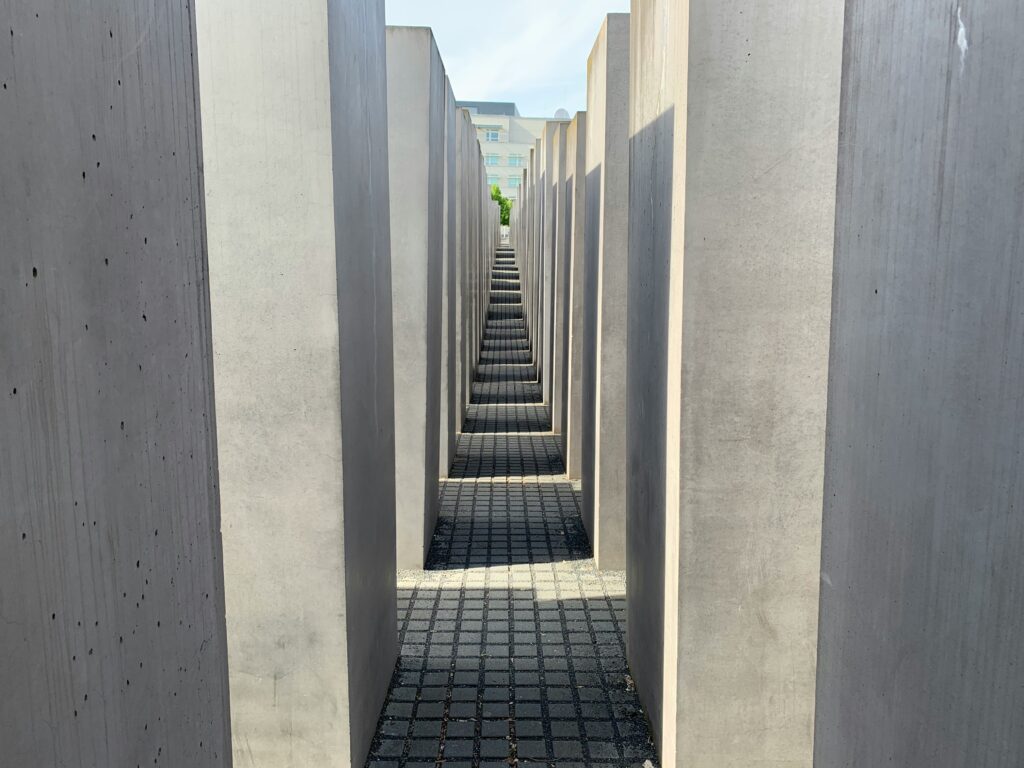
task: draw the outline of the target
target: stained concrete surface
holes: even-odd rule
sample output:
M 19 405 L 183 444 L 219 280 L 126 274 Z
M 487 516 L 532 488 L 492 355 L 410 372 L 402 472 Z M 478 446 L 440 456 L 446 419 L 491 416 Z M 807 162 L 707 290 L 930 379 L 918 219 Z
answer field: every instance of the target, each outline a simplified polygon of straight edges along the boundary
M 41 1 L 0 4 L 0 113 L 4 129 L 0 155 L 0 620 L 0 763 L 11 767 L 177 765 L 218 768 L 230 765 L 228 694 L 209 307 L 192 11 L 186 1 L 139 6 L 106 0 L 85 4 Z
M 383 4 L 377 0 L 330 4 L 315 0 L 282 4 L 224 1 L 198 7 L 199 53 L 210 241 L 210 265 L 224 536 L 235 766 L 361 765 L 394 663 L 395 528 L 387 153 L 382 136 L 386 111 Z
M 854 0 L 847 5 L 840 142 L 823 530 L 815 756 L 816 765 L 897 765 L 912 768 L 992 767 L 1024 764 L 1024 517 L 1024 233 L 1021 149 L 1024 144 L 1024 9 L 1006 0 L 974 5 L 903 4 Z
M 688 10 L 666 0 L 639 0 L 633 3 L 629 348 L 629 658 L 639 692 L 656 731 L 664 764 L 688 767 L 811 765 L 826 388 L 842 10 L 835 4 L 797 11 L 781 4 L 691 3 Z

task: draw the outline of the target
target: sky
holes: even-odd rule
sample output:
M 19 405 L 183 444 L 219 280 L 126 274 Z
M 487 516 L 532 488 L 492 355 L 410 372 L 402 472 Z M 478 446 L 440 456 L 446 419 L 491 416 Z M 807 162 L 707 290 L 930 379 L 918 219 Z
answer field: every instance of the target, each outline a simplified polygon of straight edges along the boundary
M 564 108 L 571 114 L 586 109 L 586 63 L 604 17 L 609 12 L 629 12 L 630 0 L 406 0 L 384 0 L 388 25 L 431 26 L 457 100 L 514 101 L 521 115 L 529 117 L 552 117 L 557 109 Z

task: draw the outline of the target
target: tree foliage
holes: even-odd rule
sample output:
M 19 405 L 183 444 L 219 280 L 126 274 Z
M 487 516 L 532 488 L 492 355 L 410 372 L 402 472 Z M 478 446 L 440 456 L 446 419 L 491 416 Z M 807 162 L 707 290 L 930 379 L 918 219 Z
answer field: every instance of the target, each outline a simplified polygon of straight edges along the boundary
M 506 226 L 509 225 L 512 204 L 511 200 L 503 196 L 499 186 L 496 184 L 491 186 L 491 199 L 499 203 L 501 224 Z

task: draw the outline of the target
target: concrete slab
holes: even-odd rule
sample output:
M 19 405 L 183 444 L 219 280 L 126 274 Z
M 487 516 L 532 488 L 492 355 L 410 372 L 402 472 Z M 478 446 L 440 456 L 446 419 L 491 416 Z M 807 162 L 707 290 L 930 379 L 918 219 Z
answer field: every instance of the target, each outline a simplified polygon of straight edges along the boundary
M 554 353 L 555 297 L 558 220 L 557 222 L 559 170 L 557 159 L 559 145 L 564 146 L 564 124 L 556 121 L 547 121 L 541 140 L 542 168 L 540 178 L 543 231 L 540 257 L 540 278 L 541 290 L 539 323 L 542 336 L 542 359 L 539 373 L 544 401 L 550 413 L 553 408 L 553 390 L 555 362 Z
M 639 0 L 633 4 L 629 333 L 629 487 L 628 648 L 631 670 L 660 742 L 663 766 L 809 766 L 812 761 L 816 619 L 829 321 L 842 7 L 833 4 L 795 15 L 779 4 L 701 2 L 685 8 L 668 0 Z
M 552 198 L 550 207 L 552 219 L 552 272 L 550 289 L 551 323 L 551 397 L 550 404 L 552 428 L 564 459 L 565 451 L 563 424 L 565 409 L 567 358 L 566 352 L 568 327 L 567 316 L 567 254 L 569 249 L 566 195 L 567 137 L 568 122 L 557 122 L 552 139 Z
M 1024 420 L 1024 314 L 1022 188 L 1024 133 L 1024 16 L 1018 3 L 1005 0 L 960 7 L 853 0 L 847 4 L 841 114 L 824 502 L 815 765 L 997 766 L 1024 765 L 1024 563 Z
M 213 379 L 193 13 L 188 2 L 137 4 L 103 0 L 85 4 L 41 0 L 0 6 L 4 43 L 0 51 L 0 111 L 4 131 L 0 151 L 0 536 L 0 763 L 9 766 L 126 766 L 164 764 L 225 768 L 231 764 Z
M 583 420 L 592 419 L 592 426 L 584 431 L 583 490 L 583 517 L 599 569 L 625 569 L 626 556 L 626 310 L 629 197 L 629 14 L 608 14 L 588 60 L 587 201 L 585 244 L 587 255 L 586 297 L 592 305 L 585 334 L 590 337 L 584 357 L 593 368 L 584 374 Z
M 394 326 L 397 558 L 399 569 L 423 567 L 438 515 L 438 468 L 439 464 L 442 292 L 444 257 L 444 186 L 445 74 L 433 36 L 428 28 L 387 27 L 388 136 L 391 209 L 396 212 L 391 227 Z
M 444 178 L 443 251 L 441 353 L 439 477 L 447 477 L 455 454 L 457 433 L 461 428 L 464 409 L 459 406 L 460 398 L 456 366 L 457 354 L 456 311 L 457 293 L 456 289 L 457 259 L 456 212 L 459 202 L 456 184 L 457 119 L 455 102 L 450 81 L 445 77 L 444 111 L 445 115 L 443 174 Z
M 471 345 L 471 330 L 473 311 L 470 300 L 469 261 L 472 250 L 469 244 L 469 223 L 468 192 L 471 173 L 469 166 L 471 146 L 476 142 L 475 128 L 467 111 L 458 108 L 456 118 L 456 192 L 457 196 L 456 213 L 458 275 L 456 310 L 459 377 L 460 387 L 459 412 L 464 416 L 472 393 L 472 383 L 476 357 Z
M 571 479 L 580 479 L 582 466 L 582 426 L 583 410 L 582 401 L 584 333 L 585 269 L 586 139 L 586 112 L 577 112 L 567 131 L 566 176 L 567 267 L 566 308 L 565 397 L 566 403 L 561 427 L 564 437 L 564 454 L 567 476 Z
M 531 273 L 533 284 L 531 289 L 534 321 L 534 327 L 531 336 L 538 379 L 542 382 L 546 373 L 544 366 L 545 357 L 543 311 L 543 249 L 545 225 L 544 220 L 545 182 L 543 146 L 541 139 L 537 139 L 532 157 L 532 163 L 534 175 L 533 196 L 533 219 L 532 228 Z
M 395 636 L 394 486 L 387 155 L 382 136 L 386 114 L 383 8 L 378 0 L 340 4 L 306 0 L 288 3 L 226 1 L 199 6 L 198 22 L 210 260 L 235 763 L 254 766 L 362 765 L 397 656 Z

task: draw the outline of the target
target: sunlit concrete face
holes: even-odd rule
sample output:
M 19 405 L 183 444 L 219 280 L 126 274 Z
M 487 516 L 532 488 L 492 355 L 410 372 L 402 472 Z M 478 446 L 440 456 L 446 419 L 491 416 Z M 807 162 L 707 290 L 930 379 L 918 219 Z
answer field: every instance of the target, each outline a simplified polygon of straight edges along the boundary
M 1021 714 L 1024 709 L 1024 516 L 1024 394 L 1024 228 L 1021 177 L 1024 136 L 1024 17 L 1016 2 L 932 6 L 853 0 L 847 4 L 842 120 L 839 156 L 831 362 L 825 478 L 815 765 L 1004 766 L 1024 764 Z
M 0 6 L 4 43 L 0 52 L 0 123 L 0 428 L 0 763 L 6 766 L 127 766 L 161 764 L 217 768 L 231 765 L 212 366 L 192 10 L 186 1 L 140 4 L 103 0 L 83 4 L 40 0 Z
M 387 156 L 386 152 L 383 3 L 373 0 L 339 3 L 309 0 L 281 3 L 226 0 L 198 6 L 199 50 L 209 241 L 233 736 L 235 764 L 260 767 L 362 765 L 395 661 L 394 442 Z
M 397 551 L 398 568 L 421 568 L 424 564 L 438 514 L 442 301 L 444 254 L 444 221 L 445 78 L 440 56 L 429 28 L 391 27 L 387 28 L 388 132 L 391 210 L 392 281 L 394 324 Z
M 581 479 L 583 415 L 582 396 L 584 358 L 585 248 L 586 158 L 586 112 L 578 112 L 567 130 L 566 185 L 566 217 L 568 244 L 566 253 L 567 267 L 566 299 L 567 303 L 567 334 L 565 356 L 565 393 L 566 405 L 563 413 L 564 452 L 567 476 L 571 479 Z
M 659 738 L 663 765 L 716 768 L 723 766 L 810 766 L 812 759 L 821 516 L 832 261 L 842 4 L 830 4 L 795 17 L 778 3 L 692 2 L 687 6 L 665 0 L 635 0 L 632 13 L 631 196 L 629 267 L 629 565 L 628 569 L 629 655 L 633 676 Z
M 586 134 L 585 277 L 584 287 L 586 308 L 583 392 L 583 516 L 599 568 L 620 569 L 625 568 L 626 341 L 627 244 L 629 207 L 628 146 L 629 112 L 629 14 L 610 14 L 602 27 L 588 61 L 588 126 Z
M 551 414 L 559 407 L 555 405 L 555 386 L 558 380 L 557 370 L 559 363 L 556 354 L 556 308 L 558 304 L 557 287 L 558 259 L 559 255 L 558 238 L 560 230 L 559 210 L 564 207 L 564 193 L 561 188 L 564 174 L 564 147 L 566 123 L 559 121 L 547 121 L 542 136 L 542 214 L 543 225 L 540 258 L 541 263 L 539 281 L 541 285 L 541 295 L 539 307 L 538 328 L 543 337 L 541 370 L 540 377 L 544 400 Z
M 467 112 L 457 107 L 455 119 L 456 147 L 455 178 L 457 202 L 456 207 L 456 259 L 458 268 L 456 278 L 456 321 L 457 331 L 459 395 L 458 404 L 460 419 L 464 418 L 471 394 L 476 359 L 470 346 L 472 335 L 471 328 L 474 314 L 471 302 L 470 269 L 470 260 L 472 252 L 469 241 L 470 219 L 468 203 L 470 191 L 469 181 L 474 175 L 471 167 L 473 156 L 471 152 L 475 141 L 475 130 Z
M 457 289 L 457 277 L 458 273 L 456 215 L 459 199 L 456 181 L 457 133 L 457 111 L 450 83 L 445 77 L 444 118 L 444 152 L 443 175 L 444 182 L 442 305 L 441 311 L 440 406 L 439 477 L 446 477 L 455 455 L 456 436 L 462 425 L 463 410 L 459 405 L 462 398 L 458 376 L 457 361 L 460 356 L 457 347 L 461 337 L 456 331 L 458 294 Z
M 458 280 L 457 324 L 461 335 L 458 345 L 462 368 L 460 379 L 462 390 L 462 409 L 469 403 L 478 363 L 478 352 L 486 319 L 486 309 L 490 286 L 489 261 L 492 257 L 486 253 L 497 236 L 490 230 L 495 223 L 492 204 L 488 203 L 490 195 L 485 178 L 482 155 L 478 144 L 476 130 L 466 110 L 458 108 L 456 122 L 456 182 L 458 197 L 456 213 L 457 245 L 459 269 Z
M 544 220 L 544 179 L 542 141 L 538 139 L 531 157 L 531 166 L 534 176 L 530 257 L 531 264 L 529 270 L 531 281 L 529 302 L 533 306 L 529 316 L 534 319 L 531 328 L 531 339 L 537 370 L 538 380 L 543 381 L 545 356 L 542 312 L 542 263 Z
M 568 223 L 566 217 L 567 130 L 570 125 L 566 122 L 556 122 L 551 141 L 552 157 L 552 198 L 550 209 L 552 219 L 551 238 L 552 267 L 550 287 L 551 333 L 551 362 L 550 371 L 551 385 L 550 406 L 551 426 L 564 457 L 565 452 L 564 435 L 565 394 L 567 333 L 567 279 Z

